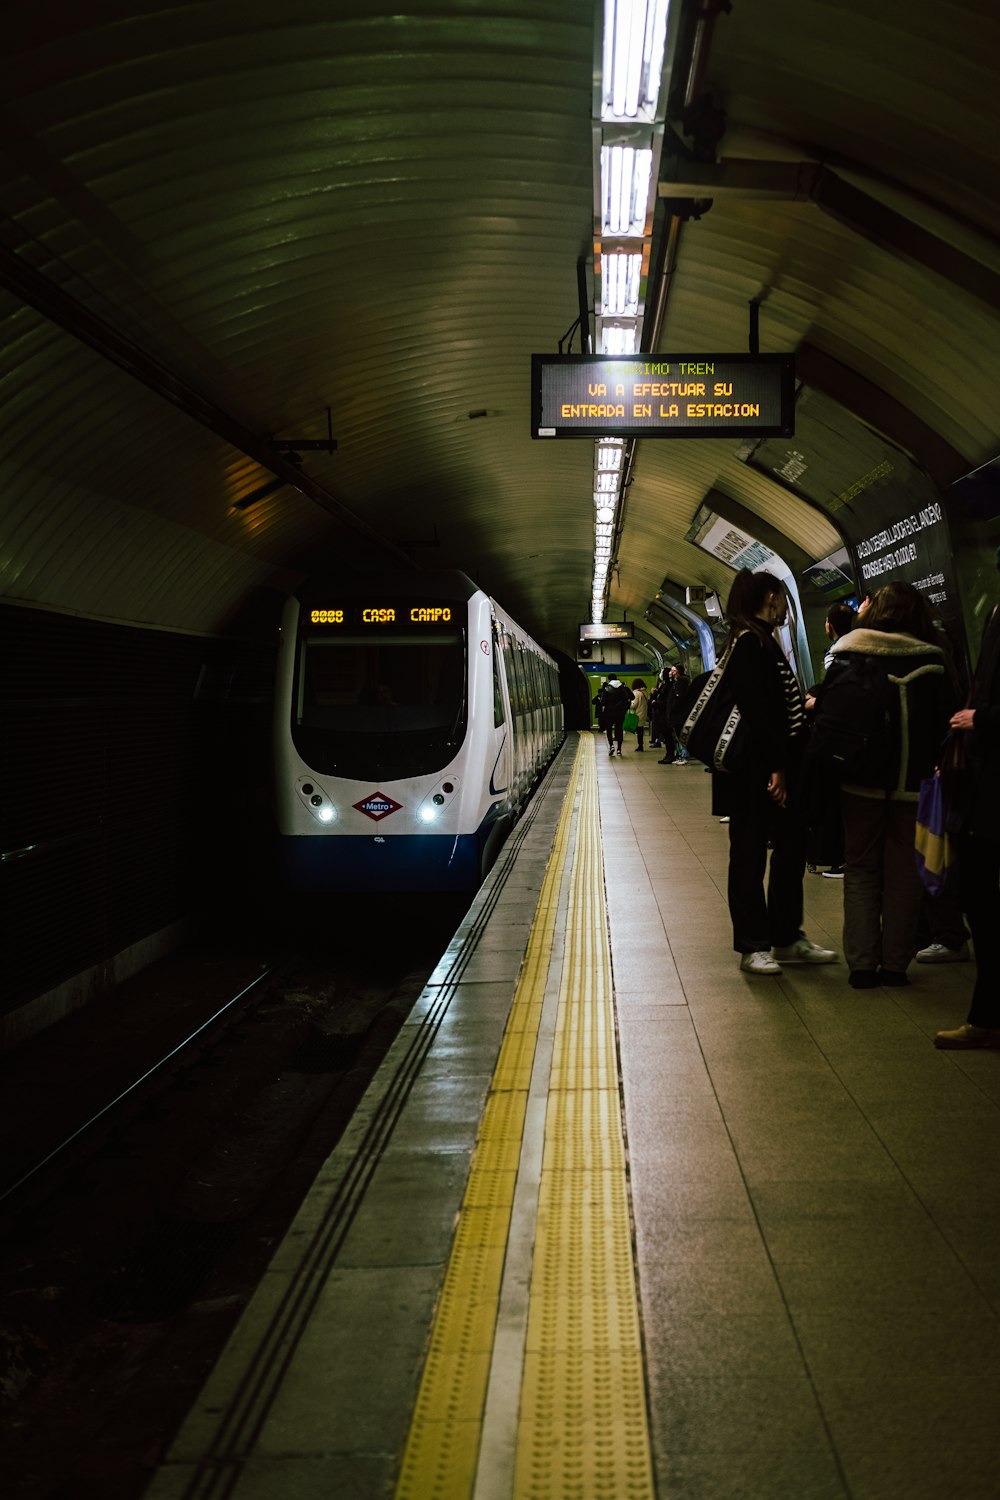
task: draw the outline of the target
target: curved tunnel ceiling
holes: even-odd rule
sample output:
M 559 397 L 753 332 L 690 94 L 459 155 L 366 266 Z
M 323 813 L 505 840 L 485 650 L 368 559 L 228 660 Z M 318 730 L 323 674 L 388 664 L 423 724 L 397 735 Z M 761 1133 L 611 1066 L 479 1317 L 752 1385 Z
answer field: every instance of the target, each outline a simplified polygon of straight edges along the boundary
M 224 630 L 256 589 L 291 586 L 304 571 L 328 560 L 463 567 L 545 643 L 570 652 L 589 610 L 593 539 L 591 444 L 532 442 L 529 433 L 530 354 L 555 350 L 577 314 L 576 260 L 594 252 L 593 80 L 598 11 L 562 0 L 420 3 L 118 0 L 36 1 L 6 10 L 0 154 L 3 426 L 0 593 L 10 600 L 192 631 Z M 714 5 L 696 107 L 669 122 L 676 150 L 663 152 L 657 232 L 665 298 L 655 349 L 705 353 L 747 348 L 749 299 L 760 298 L 760 349 L 800 355 L 800 378 L 848 404 L 945 483 L 997 453 L 1000 376 L 1000 205 L 997 201 L 999 20 L 990 7 L 807 0 L 738 0 L 729 14 Z M 751 464 L 733 440 L 638 442 L 607 615 L 641 617 L 666 576 L 726 592 L 729 570 L 684 539 L 706 495 L 725 495 L 818 560 L 841 545 L 833 519 Z M 690 43 L 697 8 L 675 3 L 671 22 Z M 679 44 L 673 98 L 692 54 Z

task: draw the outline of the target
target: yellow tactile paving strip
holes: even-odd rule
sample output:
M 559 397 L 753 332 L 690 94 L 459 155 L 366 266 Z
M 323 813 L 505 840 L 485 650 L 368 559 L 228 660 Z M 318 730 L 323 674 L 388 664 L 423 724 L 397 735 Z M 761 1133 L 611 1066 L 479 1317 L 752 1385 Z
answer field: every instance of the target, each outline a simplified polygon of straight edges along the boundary
M 467 1500 L 472 1495 L 530 1079 L 569 844 L 570 818 L 578 794 L 580 807 L 547 1109 L 512 1500 L 646 1500 L 654 1495 L 619 1099 L 610 956 L 607 938 L 593 740 L 586 737 L 576 758 L 574 789 L 567 796 L 476 1148 L 396 1494 L 396 1500 Z

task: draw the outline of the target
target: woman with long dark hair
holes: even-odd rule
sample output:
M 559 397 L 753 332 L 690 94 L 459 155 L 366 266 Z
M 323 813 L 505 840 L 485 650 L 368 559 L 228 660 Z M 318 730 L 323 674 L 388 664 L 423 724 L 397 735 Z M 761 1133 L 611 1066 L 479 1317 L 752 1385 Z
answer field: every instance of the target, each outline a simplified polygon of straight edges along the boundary
M 741 954 L 740 969 L 752 974 L 779 974 L 783 963 L 827 963 L 836 960 L 836 953 L 809 941 L 802 930 L 805 833 L 794 796 L 804 743 L 805 715 L 800 687 L 776 640 L 775 631 L 787 619 L 787 599 L 781 581 L 769 573 L 740 570 L 731 586 L 726 613 L 729 631 L 726 679 L 749 731 L 752 750 L 749 765 L 735 773 L 713 772 L 713 813 L 728 814 L 730 847 L 728 890 L 734 949 Z
M 914 855 L 916 811 L 921 779 L 934 773 L 953 704 L 953 689 L 943 643 L 923 595 L 908 582 L 892 581 L 879 588 L 860 608 L 856 628 L 839 638 L 833 646 L 831 667 L 817 695 L 816 720 L 836 692 L 843 702 L 848 673 L 857 680 L 859 707 L 876 688 L 884 705 L 883 728 L 849 763 L 840 786 L 845 840 L 844 951 L 850 969 L 849 982 L 856 989 L 907 984 L 907 967 L 916 954 L 923 893 Z

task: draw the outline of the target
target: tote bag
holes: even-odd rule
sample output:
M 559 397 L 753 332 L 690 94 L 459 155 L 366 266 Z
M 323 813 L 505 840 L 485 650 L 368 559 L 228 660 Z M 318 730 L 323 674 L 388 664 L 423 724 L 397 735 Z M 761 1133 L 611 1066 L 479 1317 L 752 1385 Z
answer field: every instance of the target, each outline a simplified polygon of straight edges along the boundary
M 749 733 L 725 676 L 732 648 L 728 648 L 713 670 L 695 678 L 681 708 L 685 715 L 677 736 L 693 756 L 714 770 L 729 773 L 739 772 L 750 764 L 751 748 Z
M 626 731 L 634 731 L 638 725 L 638 718 L 636 713 L 632 710 L 628 710 L 625 715 L 622 728 Z

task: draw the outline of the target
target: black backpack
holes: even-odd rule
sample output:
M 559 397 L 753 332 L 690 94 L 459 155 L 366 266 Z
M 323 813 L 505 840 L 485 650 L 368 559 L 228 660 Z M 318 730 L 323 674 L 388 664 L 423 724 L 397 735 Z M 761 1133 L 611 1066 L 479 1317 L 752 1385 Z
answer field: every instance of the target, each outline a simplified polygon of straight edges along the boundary
M 869 787 L 890 788 L 895 769 L 897 735 L 893 734 L 893 719 L 898 710 L 899 694 L 880 659 L 858 653 L 848 652 L 835 658 L 821 689 L 808 740 L 808 753 L 841 780 Z

